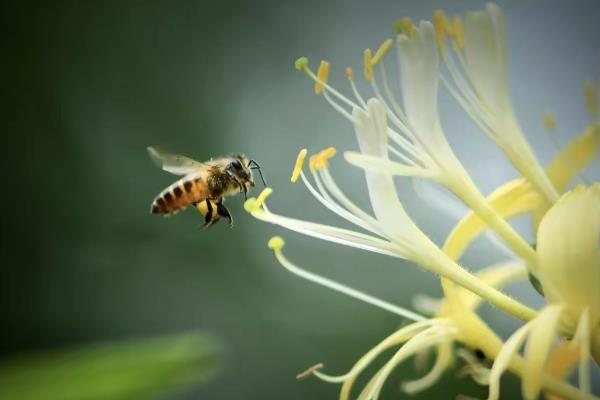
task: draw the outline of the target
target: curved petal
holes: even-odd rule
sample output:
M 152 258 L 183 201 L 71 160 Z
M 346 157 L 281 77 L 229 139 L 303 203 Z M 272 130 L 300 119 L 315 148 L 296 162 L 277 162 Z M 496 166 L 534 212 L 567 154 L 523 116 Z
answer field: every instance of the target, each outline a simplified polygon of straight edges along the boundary
M 569 322 L 574 326 L 583 311 L 589 308 L 590 326 L 596 326 L 600 318 L 600 253 L 598 247 L 600 236 L 600 182 L 589 187 L 579 186 L 566 194 L 548 211 L 541 222 L 537 236 L 539 263 L 539 276 L 548 300 L 554 303 L 566 303 Z
M 522 376 L 522 390 L 524 398 L 529 399 L 534 399 L 538 397 L 542 384 L 542 378 L 545 364 L 549 354 L 552 341 L 556 336 L 558 325 L 563 307 L 555 305 L 550 305 L 542 310 L 535 319 L 532 324 L 525 350 L 524 359 L 525 361 Z

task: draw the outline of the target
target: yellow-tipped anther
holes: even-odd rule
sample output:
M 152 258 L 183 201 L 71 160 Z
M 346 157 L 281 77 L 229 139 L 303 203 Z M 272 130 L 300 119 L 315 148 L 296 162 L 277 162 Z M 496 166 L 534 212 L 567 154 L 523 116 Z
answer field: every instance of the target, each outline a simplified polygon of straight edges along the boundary
M 329 158 L 333 157 L 336 153 L 336 149 L 333 147 L 329 147 L 316 154 L 312 155 L 309 160 L 309 167 L 312 173 L 320 169 L 327 168 L 329 164 L 328 163 Z
M 273 236 L 268 242 L 268 247 L 273 250 L 276 251 L 281 250 L 285 244 L 284 240 L 281 237 L 277 236 Z
M 364 75 L 366 80 L 370 82 L 373 78 L 373 72 L 372 55 L 371 50 L 367 48 L 364 52 Z
M 317 80 L 315 83 L 314 90 L 316 94 L 319 94 L 323 92 L 324 86 L 328 79 L 329 71 L 329 63 L 325 61 L 321 61 L 318 69 L 317 76 Z
M 391 48 L 393 44 L 393 40 L 391 39 L 386 39 L 380 46 L 376 52 L 372 59 L 372 65 L 375 65 L 379 63 L 382 59 L 389 51 Z
M 298 180 L 301 171 L 307 154 L 307 149 L 302 149 L 298 154 L 291 177 L 291 182 L 294 183 Z
M 550 130 L 552 130 L 556 128 L 557 124 L 556 118 L 554 114 L 551 112 L 544 112 L 542 116 L 542 122 L 544 127 Z
M 244 202 L 244 208 L 247 212 L 251 213 L 260 210 L 260 206 L 258 205 L 257 200 L 257 199 L 253 197 L 248 199 Z
M 463 26 L 462 21 L 459 16 L 454 16 L 452 20 L 452 36 L 456 45 L 459 50 L 463 50 L 465 43 L 464 30 Z
M 271 195 L 272 191 L 272 189 L 268 187 L 265 187 L 256 199 L 256 202 L 258 207 L 262 207 L 267 197 Z
M 311 172 L 315 172 L 316 170 L 316 165 L 318 157 L 318 156 L 316 153 L 309 158 L 309 168 Z
M 440 50 L 443 51 L 445 50 L 445 37 L 446 33 L 452 32 L 451 28 L 446 15 L 442 10 L 436 10 L 433 15 L 433 23 L 436 37 L 436 41 Z
M 586 81 L 583 86 L 586 103 L 587 108 L 590 113 L 594 115 L 598 112 L 598 103 L 597 94 L 596 90 L 592 81 Z
M 345 73 L 348 80 L 352 80 L 353 78 L 353 71 L 351 67 L 348 67 L 345 69 Z
M 295 69 L 300 70 L 304 70 L 308 65 L 308 61 L 307 57 L 299 57 L 295 62 Z
M 332 157 L 336 154 L 337 151 L 335 147 L 329 147 L 325 149 L 318 153 L 318 156 L 324 160 L 322 161 L 325 161 Z
M 394 26 L 397 34 L 405 34 L 410 37 L 413 35 L 415 28 L 414 24 L 410 18 L 408 17 L 404 17 L 402 18 L 396 22 Z

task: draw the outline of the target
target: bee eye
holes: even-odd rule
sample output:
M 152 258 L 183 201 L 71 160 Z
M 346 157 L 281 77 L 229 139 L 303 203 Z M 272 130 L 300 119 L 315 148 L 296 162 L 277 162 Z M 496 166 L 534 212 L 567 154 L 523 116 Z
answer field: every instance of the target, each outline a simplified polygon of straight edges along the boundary
M 242 165 L 240 161 L 240 160 L 235 159 L 237 160 L 235 160 L 231 163 L 235 169 L 240 170 L 242 169 Z

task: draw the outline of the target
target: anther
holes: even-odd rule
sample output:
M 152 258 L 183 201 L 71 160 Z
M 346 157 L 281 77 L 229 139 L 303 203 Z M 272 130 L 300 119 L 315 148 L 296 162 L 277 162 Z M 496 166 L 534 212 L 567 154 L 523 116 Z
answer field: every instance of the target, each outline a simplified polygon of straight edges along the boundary
M 329 147 L 325 149 L 318 153 L 318 156 L 324 161 L 325 161 L 332 157 L 336 154 L 336 150 L 337 151 L 335 147 Z
M 309 168 L 311 172 L 315 172 L 316 170 L 316 165 L 318 161 L 318 156 L 316 153 L 309 158 Z
M 557 124 L 557 123 L 555 115 L 551 112 L 544 112 L 542 116 L 542 120 L 543 126 L 547 129 L 552 130 L 556 128 Z
M 345 70 L 345 72 L 347 79 L 351 81 L 353 78 L 353 71 L 351 67 L 347 67 Z
M 329 63 L 325 61 L 321 61 L 318 70 L 317 75 L 317 79 L 315 82 L 314 90 L 316 94 L 319 94 L 323 92 L 324 86 L 327 81 L 329 73 Z
M 268 247 L 271 249 L 275 251 L 281 250 L 285 244 L 284 240 L 281 237 L 277 236 L 273 236 L 268 242 Z
M 393 40 L 391 39 L 386 39 L 380 46 L 373 57 L 371 62 L 373 66 L 379 63 L 382 59 L 389 51 L 391 48 L 393 44 Z
M 320 152 L 313 155 L 309 160 L 309 166 L 312 173 L 318 170 L 323 169 L 328 167 L 328 159 L 332 157 L 336 154 L 336 150 L 333 146 L 325 149 Z
M 415 28 L 414 24 L 410 18 L 408 17 L 403 17 L 394 24 L 394 28 L 395 28 L 397 34 L 404 34 L 410 37 L 413 35 Z
M 304 379 L 312 375 L 315 371 L 324 367 L 325 366 L 321 363 L 315 365 L 310 367 L 306 370 L 296 375 L 296 379 L 299 380 Z
M 598 103 L 596 90 L 594 86 L 593 82 L 588 80 L 584 83 L 583 88 L 584 93 L 586 102 L 587 109 L 590 114 L 595 115 L 598 109 Z
M 364 52 L 364 75 L 366 80 L 370 82 L 373 78 L 373 72 L 372 55 L 371 50 L 367 48 Z
M 463 50 L 465 43 L 464 30 L 463 26 L 462 21 L 459 16 L 454 16 L 452 20 L 452 36 L 456 45 L 459 50 Z
M 258 207 L 262 207 L 267 197 L 272 194 L 272 189 L 268 187 L 265 187 L 256 199 L 256 202 Z
M 291 177 L 291 182 L 294 183 L 298 180 L 301 171 L 307 154 L 307 149 L 302 149 L 298 154 Z
M 445 37 L 447 32 L 452 32 L 451 28 L 446 15 L 442 10 L 436 10 L 433 15 L 433 23 L 437 42 L 438 46 L 441 51 L 445 51 Z

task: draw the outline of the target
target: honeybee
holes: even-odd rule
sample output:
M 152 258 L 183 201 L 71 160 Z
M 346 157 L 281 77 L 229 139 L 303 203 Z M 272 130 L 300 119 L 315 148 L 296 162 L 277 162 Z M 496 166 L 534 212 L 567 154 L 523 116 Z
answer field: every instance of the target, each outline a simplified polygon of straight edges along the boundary
M 252 171 L 257 170 L 265 187 L 266 185 L 260 167 L 254 160 L 249 159 L 243 155 L 232 155 L 203 162 L 199 162 L 187 157 L 154 147 L 147 147 L 151 159 L 165 171 L 178 175 L 185 176 L 162 191 L 152 202 L 151 214 L 172 214 L 192 204 L 204 217 L 204 227 L 209 227 L 222 218 L 227 218 L 231 227 L 233 220 L 229 211 L 223 204 L 223 197 L 243 193 L 247 199 L 248 186 L 254 187 L 255 183 L 253 179 Z

